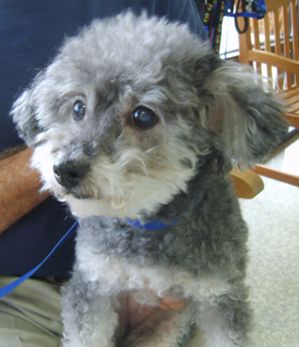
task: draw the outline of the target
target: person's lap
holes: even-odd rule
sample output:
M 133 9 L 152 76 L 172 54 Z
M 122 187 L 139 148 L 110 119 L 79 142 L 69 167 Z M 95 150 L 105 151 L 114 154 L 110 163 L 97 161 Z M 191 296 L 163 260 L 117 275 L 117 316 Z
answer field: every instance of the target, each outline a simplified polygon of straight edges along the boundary
M 62 325 L 60 315 L 60 301 L 59 286 L 46 281 L 30 279 L 26 281 L 12 293 L 0 300 L 0 346 L 11 347 L 58 347 L 62 331 Z M 15 278 L 0 276 L 0 285 L 1 287 L 10 282 Z
M 60 285 L 42 280 L 30 279 L 26 281 L 12 293 L 4 298 L 0 299 L 0 346 L 11 347 L 59 347 L 62 334 L 61 310 L 60 301 Z M 0 287 L 14 280 L 14 277 L 0 276 Z M 190 347 L 199 347 L 198 337 L 192 340 Z

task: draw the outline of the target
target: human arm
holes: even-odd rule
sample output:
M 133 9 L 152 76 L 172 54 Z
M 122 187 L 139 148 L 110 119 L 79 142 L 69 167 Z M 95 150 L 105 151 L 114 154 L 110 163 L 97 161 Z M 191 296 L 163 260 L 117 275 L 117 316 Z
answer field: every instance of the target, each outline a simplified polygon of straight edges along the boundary
M 47 198 L 48 194 L 47 192 L 39 192 L 41 185 L 39 175 L 35 170 L 31 169 L 29 164 L 32 153 L 31 149 L 27 148 L 11 155 L 7 156 L 0 160 L 0 234 L 11 225 L 22 217 L 38 205 Z

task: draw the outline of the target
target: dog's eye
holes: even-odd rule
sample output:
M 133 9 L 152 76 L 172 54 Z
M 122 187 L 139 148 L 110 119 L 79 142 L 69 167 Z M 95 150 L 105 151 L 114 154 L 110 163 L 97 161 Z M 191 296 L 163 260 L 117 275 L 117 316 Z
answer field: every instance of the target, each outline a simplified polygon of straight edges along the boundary
M 131 125 L 140 130 L 148 130 L 154 127 L 158 122 L 158 116 L 151 110 L 145 107 L 142 106 L 138 107 L 132 112 L 131 117 Z
M 86 106 L 83 101 L 79 100 L 77 100 L 73 105 L 73 117 L 75 121 L 79 121 L 83 119 L 86 113 Z

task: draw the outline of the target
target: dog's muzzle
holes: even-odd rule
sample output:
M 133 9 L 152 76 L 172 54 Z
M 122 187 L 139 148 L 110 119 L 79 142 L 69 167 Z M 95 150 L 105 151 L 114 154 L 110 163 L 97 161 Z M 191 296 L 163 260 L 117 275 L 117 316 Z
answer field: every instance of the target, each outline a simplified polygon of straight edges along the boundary
M 76 186 L 84 179 L 86 175 L 89 170 L 89 166 L 85 163 L 74 161 L 65 161 L 67 162 L 63 162 L 58 165 L 54 165 L 53 168 L 54 174 L 56 179 L 59 184 L 68 189 L 74 188 Z

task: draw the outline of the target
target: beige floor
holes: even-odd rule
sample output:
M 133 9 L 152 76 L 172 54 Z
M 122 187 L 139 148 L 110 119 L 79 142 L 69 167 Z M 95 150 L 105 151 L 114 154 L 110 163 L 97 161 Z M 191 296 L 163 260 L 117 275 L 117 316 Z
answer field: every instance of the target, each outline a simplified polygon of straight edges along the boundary
M 258 196 L 251 200 L 244 200 L 240 201 L 244 217 L 249 227 L 249 254 L 248 277 L 247 281 L 250 288 L 250 297 L 252 306 L 254 310 L 254 328 L 252 332 L 250 347 L 299 347 L 299 211 L 299 188 L 275 181 L 264 177 L 265 188 Z M 203 346 L 199 337 L 191 343 L 191 347 Z
M 255 314 L 255 328 L 253 332 L 253 347 L 299 347 L 299 215 L 298 211 L 299 205 L 299 188 L 265 178 L 265 189 L 255 199 L 241 202 L 244 217 L 250 229 L 249 245 L 250 257 L 248 272 L 248 282 L 251 288 L 251 299 Z

